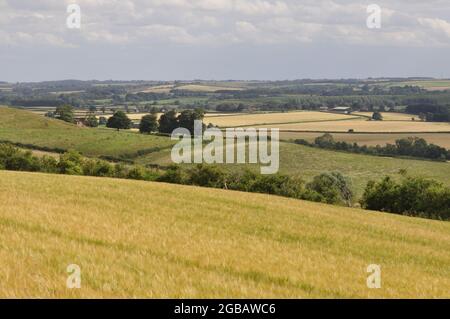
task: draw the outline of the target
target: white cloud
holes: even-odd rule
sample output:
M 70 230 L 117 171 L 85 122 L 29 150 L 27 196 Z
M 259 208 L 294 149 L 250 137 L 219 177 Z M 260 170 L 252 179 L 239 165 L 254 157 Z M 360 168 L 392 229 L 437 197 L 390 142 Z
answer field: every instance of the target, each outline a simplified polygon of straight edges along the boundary
M 447 36 L 449 39 L 450 37 L 450 23 L 442 19 L 434 18 L 419 18 L 418 20 L 421 25 L 429 28 L 433 31 L 440 33 Z
M 26 45 L 31 43 L 29 37 L 39 39 L 42 45 L 70 47 L 93 43 L 107 43 L 113 45 L 126 45 L 148 41 L 153 42 L 198 45 L 225 45 L 229 42 L 263 43 L 268 44 L 333 41 L 340 43 L 367 45 L 442 46 L 450 45 L 450 5 L 449 1 L 433 0 L 426 2 L 399 0 L 394 1 L 382 0 L 378 1 L 383 10 L 381 30 L 370 30 L 366 28 L 366 6 L 372 1 L 340 0 L 75 0 L 43 0 L 39 1 L 19 0 L 0 0 L 0 38 L 3 44 Z M 82 13 L 82 30 L 70 30 L 65 27 L 66 5 L 74 2 L 80 5 Z

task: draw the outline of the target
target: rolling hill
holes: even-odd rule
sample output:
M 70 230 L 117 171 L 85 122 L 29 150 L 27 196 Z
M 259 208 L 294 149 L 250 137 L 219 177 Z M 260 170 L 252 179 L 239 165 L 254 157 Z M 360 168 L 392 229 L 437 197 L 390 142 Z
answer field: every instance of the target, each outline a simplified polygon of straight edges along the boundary
M 291 297 L 362 298 L 389 297 L 419 298 L 450 297 L 450 223 L 318 204 L 271 196 L 137 181 L 0 171 L 0 297 L 202 297 L 261 297 L 274 298 Z M 367 267 L 371 264 L 380 264 L 382 272 L 382 289 L 368 289 L 366 285 Z M 81 289 L 66 289 L 67 267 L 70 263 L 81 266 Z
M 135 132 L 119 131 L 102 128 L 82 128 L 61 121 L 45 118 L 39 115 L 19 109 L 0 107 L 0 141 L 9 141 L 49 148 L 74 149 L 81 152 L 87 156 L 108 156 L 118 158 L 126 158 L 142 165 L 156 165 L 166 166 L 173 163 L 170 154 L 173 143 L 169 138 L 151 135 L 142 135 Z M 446 184 L 450 185 L 450 163 L 371 156 L 331 151 L 312 148 L 291 143 L 280 143 L 280 173 L 299 176 L 308 180 L 324 172 L 333 171 L 339 171 L 352 179 L 357 197 L 361 195 L 369 179 L 378 179 L 384 175 L 391 175 L 396 176 L 400 169 L 407 169 L 409 173 L 435 179 Z M 224 165 L 225 169 L 232 170 L 241 169 L 243 165 Z M 259 166 L 253 166 L 254 168 L 259 170 Z
M 139 134 L 135 132 L 118 132 L 112 129 L 100 128 L 84 128 L 58 120 L 50 119 L 34 113 L 18 109 L 4 107 L 0 107 L 0 141 L 7 141 L 38 146 L 53 149 L 61 149 L 65 150 L 74 149 L 88 156 L 114 156 L 112 157 L 134 156 L 137 151 L 169 148 L 172 144 L 170 139 L 163 137 L 144 135 Z

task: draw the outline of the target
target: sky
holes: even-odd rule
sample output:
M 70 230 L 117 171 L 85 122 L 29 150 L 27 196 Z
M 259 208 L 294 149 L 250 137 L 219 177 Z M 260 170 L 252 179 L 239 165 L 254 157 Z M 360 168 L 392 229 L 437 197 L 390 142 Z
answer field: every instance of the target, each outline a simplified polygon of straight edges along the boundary
M 0 0 L 0 81 L 23 82 L 70 79 L 91 80 L 198 80 L 281 80 L 311 78 L 318 79 L 328 78 L 413 77 L 420 76 L 450 78 L 450 0 L 189 0 Z M 380 6 L 381 28 L 369 28 L 366 21 L 373 11 L 366 12 L 371 3 Z M 67 12 L 69 4 L 77 4 L 80 9 L 80 28 L 68 28 L 67 21 L 73 12 Z

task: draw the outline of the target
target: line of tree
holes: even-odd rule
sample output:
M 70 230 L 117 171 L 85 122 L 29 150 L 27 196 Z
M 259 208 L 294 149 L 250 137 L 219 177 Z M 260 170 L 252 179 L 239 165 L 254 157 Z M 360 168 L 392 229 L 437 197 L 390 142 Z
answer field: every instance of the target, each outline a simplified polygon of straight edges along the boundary
M 316 147 L 325 149 L 372 155 L 387 156 L 399 156 L 412 157 L 442 161 L 450 160 L 450 151 L 444 148 L 434 144 L 429 144 L 424 138 L 412 137 L 404 138 L 396 140 L 395 144 L 387 144 L 384 146 L 367 146 L 365 145 L 361 146 L 356 143 L 348 143 L 344 141 L 335 141 L 332 134 L 327 133 L 316 138 L 312 143 L 302 139 L 295 140 L 296 144 L 304 145 L 312 147 Z
M 436 181 L 419 177 L 414 177 L 403 174 L 403 177 L 399 182 L 388 176 L 379 181 L 370 181 L 367 186 L 360 202 L 362 207 L 366 209 L 419 217 L 446 220 L 450 220 L 450 188 Z
M 9 144 L 0 143 L 0 169 L 18 171 L 41 172 L 59 174 L 92 176 L 121 178 L 128 179 L 145 180 L 149 181 L 154 180 L 160 175 L 156 171 L 134 165 L 124 165 L 119 163 L 113 164 L 104 160 L 87 158 L 75 151 L 71 151 L 61 154 L 58 158 L 46 155 L 42 157 L 34 156 L 31 151 L 22 150 Z
M 301 178 L 281 174 L 267 175 L 257 174 L 249 170 L 238 172 L 228 172 L 215 165 L 210 165 L 200 164 L 188 169 L 184 169 L 178 165 L 171 165 L 158 180 L 162 182 L 177 184 L 191 185 L 241 191 L 257 193 L 263 193 L 317 202 L 346 206 L 352 206 L 353 194 L 351 181 L 338 172 L 326 173 L 321 174 L 315 177 L 311 182 L 307 183 Z
M 158 122 L 159 126 L 159 132 L 161 133 L 170 134 L 176 129 L 181 127 L 185 128 L 189 130 L 191 134 L 194 134 L 194 120 L 203 120 L 204 116 L 204 111 L 201 109 L 196 109 L 194 110 L 188 110 L 182 111 L 179 115 L 175 110 L 171 110 L 163 114 L 160 118 Z
M 436 101 L 427 99 L 417 102 L 419 103 L 413 103 L 407 106 L 406 112 L 412 114 L 416 114 L 420 116 L 420 118 L 430 122 L 450 122 L 450 105 L 439 105 Z

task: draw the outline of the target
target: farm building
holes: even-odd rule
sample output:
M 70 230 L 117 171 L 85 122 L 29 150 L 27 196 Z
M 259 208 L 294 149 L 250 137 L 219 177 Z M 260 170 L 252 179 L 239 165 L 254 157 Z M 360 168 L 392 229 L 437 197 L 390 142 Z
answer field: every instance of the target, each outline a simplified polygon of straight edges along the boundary
M 351 107 L 335 107 L 329 110 L 332 112 L 341 113 L 347 114 L 350 114 L 352 110 Z

